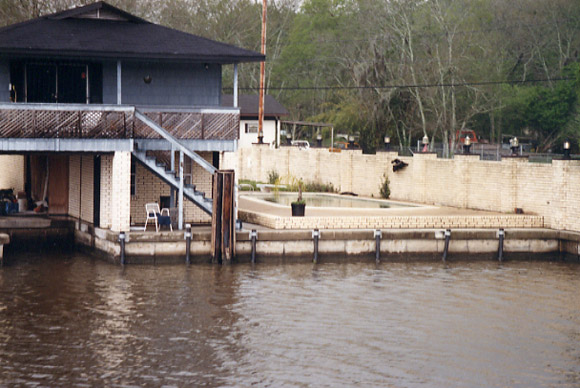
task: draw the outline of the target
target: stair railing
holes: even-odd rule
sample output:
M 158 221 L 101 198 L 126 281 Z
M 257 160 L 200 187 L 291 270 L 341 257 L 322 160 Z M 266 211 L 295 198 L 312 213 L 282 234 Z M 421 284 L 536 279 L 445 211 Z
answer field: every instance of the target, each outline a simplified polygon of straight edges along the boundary
M 185 154 L 207 171 L 213 176 L 218 170 L 210 163 L 208 162 L 196 153 L 190 150 L 163 128 L 136 108 L 135 109 L 135 117 L 140 120 L 172 144 L 172 146 L 180 151 L 179 166 L 179 177 L 180 175 L 179 192 L 178 226 L 181 231 L 183 228 L 183 193 L 184 189 L 183 166 L 184 161 L 183 156 Z
M 179 150 L 189 157 L 211 174 L 213 175 L 217 170 L 212 164 L 208 162 L 196 153 L 190 150 L 177 139 L 155 122 L 149 118 L 136 108 L 135 111 L 135 117 L 137 118 L 154 130 L 165 139 L 168 141 Z

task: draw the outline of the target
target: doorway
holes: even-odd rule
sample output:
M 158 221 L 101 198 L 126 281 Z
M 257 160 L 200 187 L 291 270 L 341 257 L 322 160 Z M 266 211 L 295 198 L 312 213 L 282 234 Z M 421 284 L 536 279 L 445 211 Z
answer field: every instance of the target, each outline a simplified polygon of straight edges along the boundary
M 68 213 L 69 191 L 69 158 L 65 155 L 50 155 L 48 161 L 48 172 L 49 177 L 48 182 L 48 214 L 60 214 L 65 215 Z

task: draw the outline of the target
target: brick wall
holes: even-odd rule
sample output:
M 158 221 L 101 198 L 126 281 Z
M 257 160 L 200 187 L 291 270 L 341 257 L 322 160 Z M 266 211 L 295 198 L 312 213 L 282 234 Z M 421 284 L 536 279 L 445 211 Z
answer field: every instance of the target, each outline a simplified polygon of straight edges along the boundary
M 110 214 L 111 230 L 116 232 L 123 231 L 128 231 L 130 227 L 130 201 L 131 203 L 130 188 L 131 156 L 131 152 L 115 152 L 112 158 L 111 171 L 111 181 L 110 206 L 109 204 Z
M 340 192 L 353 192 L 363 196 L 379 197 L 379 188 L 386 173 L 390 181 L 391 199 L 446 206 L 513 213 L 516 207 L 523 209 L 524 213 L 542 216 L 546 227 L 565 230 L 580 231 L 580 177 L 580 161 L 554 161 L 550 164 L 529 163 L 526 158 L 505 158 L 501 161 L 481 161 L 477 155 L 456 155 L 455 159 L 438 159 L 435 154 L 417 154 L 413 157 L 400 157 L 391 152 L 380 152 L 375 155 L 363 155 L 361 151 L 347 151 L 332 153 L 325 149 L 301 150 L 295 147 L 283 147 L 278 150 L 263 146 L 239 149 L 236 153 L 226 153 L 223 158 L 224 168 L 236 167 L 237 178 L 267 181 L 268 173 L 274 170 L 282 176 L 290 174 L 302 180 L 333 184 Z M 406 168 L 394 173 L 391 162 L 395 157 L 409 164 Z
M 24 190 L 25 178 L 25 169 L 24 156 L 20 155 L 0 155 L 0 164 L 2 173 L 0 173 L 0 189 L 8 189 L 13 188 L 15 195 Z
M 315 217 L 281 217 L 244 211 L 240 209 L 240 218 L 247 222 L 266 226 L 273 229 L 353 229 L 461 229 L 465 228 L 470 229 L 528 228 L 542 228 L 544 225 L 542 216 L 522 215 L 458 216 L 341 216 Z
M 80 167 L 81 155 L 70 155 L 69 158 L 69 214 L 70 216 L 78 218 L 80 214 L 80 198 L 81 194 L 80 177 Z
M 101 178 L 100 197 L 101 201 L 100 208 L 100 227 L 110 229 L 112 224 L 111 218 L 112 184 L 112 170 L 113 154 L 101 155 Z
M 69 156 L 69 215 L 73 217 L 80 218 L 84 221 L 93 223 L 94 195 L 94 156 L 90 155 L 81 155 L 77 154 Z

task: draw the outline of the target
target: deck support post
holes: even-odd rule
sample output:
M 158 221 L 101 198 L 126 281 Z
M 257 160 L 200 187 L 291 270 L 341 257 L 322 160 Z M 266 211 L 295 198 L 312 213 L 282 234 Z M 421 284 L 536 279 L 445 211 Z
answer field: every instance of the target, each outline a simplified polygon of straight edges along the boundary
M 184 215 L 183 216 L 184 206 L 183 200 L 184 198 L 184 154 L 180 149 L 179 158 L 179 176 L 180 178 L 179 183 L 179 187 L 178 202 L 179 200 L 178 209 L 178 229 L 181 230 L 183 229 Z
M 170 160 L 171 166 L 170 170 L 174 172 L 175 172 L 175 148 L 173 144 L 171 146 L 171 151 Z M 175 188 L 171 185 L 170 192 L 170 208 L 175 206 Z
M 117 62 L 117 104 L 120 105 L 122 104 L 122 77 L 121 73 L 122 69 L 121 62 L 119 59 Z
M 234 71 L 233 90 L 233 107 L 237 108 L 239 106 L 238 95 L 238 64 L 234 62 Z

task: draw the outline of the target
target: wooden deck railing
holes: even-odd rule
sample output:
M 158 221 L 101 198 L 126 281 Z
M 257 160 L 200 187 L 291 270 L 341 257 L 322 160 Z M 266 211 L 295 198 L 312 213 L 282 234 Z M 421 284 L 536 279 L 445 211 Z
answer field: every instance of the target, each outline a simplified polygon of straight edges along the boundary
M 118 105 L 48 104 L 22 104 L 6 103 L 0 105 L 0 138 L 74 138 L 97 139 L 125 139 L 129 138 L 144 139 L 154 139 L 162 137 L 135 116 L 135 107 Z M 239 124 L 239 111 L 229 108 L 193 109 L 139 108 L 145 115 L 161 126 L 174 137 L 179 139 L 234 140 L 238 138 Z

